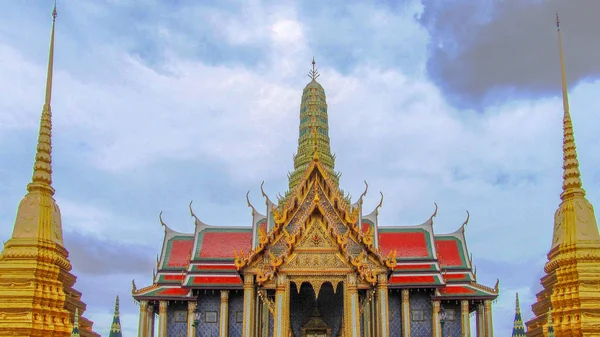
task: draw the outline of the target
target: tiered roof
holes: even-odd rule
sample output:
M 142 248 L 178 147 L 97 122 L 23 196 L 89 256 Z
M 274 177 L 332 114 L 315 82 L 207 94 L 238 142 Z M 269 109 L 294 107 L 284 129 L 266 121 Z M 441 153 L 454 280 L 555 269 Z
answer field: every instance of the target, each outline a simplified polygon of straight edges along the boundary
M 247 196 L 248 207 L 252 208 L 252 223 L 251 227 L 210 226 L 200 221 L 194 213 L 190 202 L 190 214 L 194 218 L 195 231 L 189 234 L 173 231 L 159 218 L 166 231 L 152 286 L 133 291 L 135 299 L 180 299 L 192 296 L 192 289 L 242 289 L 243 284 L 239 273 L 245 268 L 255 268 L 258 283 L 269 282 L 285 259 L 293 259 L 293 250 L 311 237 L 306 233 L 311 230 L 319 244 L 328 240 L 332 247 L 337 247 L 344 261 L 360 272 L 363 279 L 372 285 L 376 282 L 372 268 L 390 273 L 389 288 L 436 288 L 435 297 L 442 299 L 495 299 L 498 294 L 498 286 L 494 289 L 477 284 L 468 253 L 465 232 L 466 221 L 454 233 L 435 235 L 432 222 L 437 213 L 437 204 L 434 214 L 424 223 L 414 226 L 379 226 L 378 215 L 383 199 L 372 212 L 363 215 L 362 199 L 367 192 L 369 185 L 354 204 L 339 186 L 339 174 L 335 173 L 334 158 L 330 151 L 328 128 L 327 105 L 323 88 L 316 80 L 318 76 L 313 61 L 313 69 L 309 75 L 312 80 L 304 89 L 301 103 L 298 151 L 294 159 L 294 171 L 289 175 L 290 187 L 283 197 L 278 198 L 277 205 L 270 200 L 261 187 L 266 206 L 265 215 L 257 211 Z M 310 224 L 311 214 L 325 222 L 325 227 L 314 227 Z
M 468 251 L 465 235 L 466 220 L 457 231 L 447 234 L 435 234 L 433 227 L 434 219 L 437 214 L 437 205 L 435 213 L 424 223 L 414 226 L 378 226 L 377 209 L 369 214 L 361 217 L 363 231 L 377 230 L 377 247 L 385 257 L 395 249 L 397 264 L 389 280 L 389 288 L 436 288 L 436 297 L 446 299 L 492 299 L 498 296 L 498 288 L 493 289 L 476 283 L 476 278 Z M 191 215 L 194 219 L 195 233 L 181 233 L 173 230 L 161 220 L 165 230 L 161 255 L 157 262 L 157 268 L 152 286 L 134 291 L 134 298 L 139 299 L 180 299 L 192 296 L 191 289 L 242 289 L 243 284 L 234 264 L 235 257 L 240 251 L 247 252 L 254 248 L 252 244 L 253 231 L 263 222 L 255 222 L 257 211 L 253 208 L 253 227 L 211 226 L 201 221 L 194 213 L 190 205 Z

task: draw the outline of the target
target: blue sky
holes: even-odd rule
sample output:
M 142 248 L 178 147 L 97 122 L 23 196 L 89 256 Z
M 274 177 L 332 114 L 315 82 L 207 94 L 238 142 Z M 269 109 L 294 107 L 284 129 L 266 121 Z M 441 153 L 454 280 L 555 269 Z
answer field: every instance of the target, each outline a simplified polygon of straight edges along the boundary
M 251 217 L 245 201 L 246 190 L 256 206 L 262 204 L 259 187 L 262 180 L 271 197 L 285 190 L 296 147 L 300 98 L 313 55 L 316 59 L 329 104 L 332 149 L 337 155 L 336 169 L 342 172 L 341 187 L 356 197 L 364 190 L 363 179 L 371 185 L 364 207 L 376 207 L 381 189 L 386 197 L 380 216 L 381 225 L 413 225 L 425 221 L 439 204 L 435 228 L 438 233 L 452 232 L 464 222 L 466 209 L 472 214 L 466 235 L 481 283 L 492 286 L 499 277 L 501 293 L 494 312 L 496 334 L 508 335 L 512 327 L 515 291 L 520 293 L 524 319 L 529 318 L 548 249 L 561 187 L 562 110 L 554 12 L 561 12 L 572 111 L 584 184 L 593 205 L 600 205 L 600 153 L 593 148 L 598 141 L 595 121 L 600 104 L 597 60 L 600 50 L 590 35 L 600 26 L 591 16 L 599 5 L 590 0 L 568 7 L 557 0 L 485 2 L 451 1 L 331 1 L 271 1 L 221 2 L 167 1 L 90 0 L 58 1 L 54 94 L 54 185 L 62 212 L 65 240 L 78 280 L 76 284 L 89 308 L 85 314 L 95 322 L 95 330 L 105 335 L 110 326 L 115 295 L 120 295 L 123 329 L 130 336 L 137 330 L 137 309 L 130 296 L 132 278 L 139 287 L 151 283 L 152 269 L 164 235 L 157 216 L 160 211 L 171 228 L 187 233 L 194 229 L 187 207 L 191 199 L 201 220 L 214 225 L 250 225 Z M 30 180 L 45 83 L 45 71 L 53 0 L 4 3 L 0 32 L 0 186 L 0 241 L 10 238 L 16 210 Z

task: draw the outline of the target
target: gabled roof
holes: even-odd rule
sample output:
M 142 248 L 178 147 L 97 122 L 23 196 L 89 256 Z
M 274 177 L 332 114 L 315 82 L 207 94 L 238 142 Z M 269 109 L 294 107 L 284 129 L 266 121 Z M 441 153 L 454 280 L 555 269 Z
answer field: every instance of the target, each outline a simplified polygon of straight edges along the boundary
M 355 209 L 341 193 L 337 185 L 333 184 L 328 174 L 322 167 L 316 156 L 305 173 L 304 177 L 285 198 L 278 208 L 273 209 L 275 224 L 273 228 L 257 247 L 245 255 L 242 251 L 236 258 L 235 263 L 238 271 L 251 266 L 263 256 L 270 258 L 271 262 L 264 265 L 258 272 L 257 280 L 259 284 L 272 279 L 285 259 L 289 257 L 298 242 L 304 237 L 308 224 L 307 222 L 313 212 L 317 212 L 322 215 L 327 225 L 327 233 L 347 261 L 352 261 L 361 265 L 366 262 L 363 254 L 373 257 L 383 268 L 393 268 L 396 262 L 393 251 L 389 252 L 391 257 L 386 258 L 382 256 L 379 250 L 373 247 L 373 237 L 362 232 L 358 219 L 359 209 Z M 375 276 L 362 275 L 362 273 L 375 273 L 371 268 L 360 268 L 356 265 L 357 270 L 361 270 L 361 277 L 376 283 Z

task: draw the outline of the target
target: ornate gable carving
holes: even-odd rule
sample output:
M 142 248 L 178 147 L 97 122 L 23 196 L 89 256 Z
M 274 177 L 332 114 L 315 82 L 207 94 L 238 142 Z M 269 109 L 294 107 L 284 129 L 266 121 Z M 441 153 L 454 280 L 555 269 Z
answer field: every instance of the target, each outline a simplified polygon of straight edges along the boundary
M 362 232 L 358 223 L 358 209 L 354 209 L 340 194 L 339 189 L 329 181 L 316 161 L 307 172 L 305 178 L 286 199 L 278 209 L 273 209 L 275 216 L 275 225 L 268 234 L 261 233 L 258 246 L 247 254 L 240 252 L 236 256 L 235 263 L 238 270 L 248 268 L 257 273 L 257 282 L 261 284 L 272 279 L 279 269 L 286 270 L 291 269 L 321 271 L 331 269 L 354 269 L 360 279 L 373 285 L 377 282 L 376 275 L 387 270 L 393 270 L 396 264 L 395 252 L 391 252 L 386 258 L 372 245 L 373 239 L 371 232 Z

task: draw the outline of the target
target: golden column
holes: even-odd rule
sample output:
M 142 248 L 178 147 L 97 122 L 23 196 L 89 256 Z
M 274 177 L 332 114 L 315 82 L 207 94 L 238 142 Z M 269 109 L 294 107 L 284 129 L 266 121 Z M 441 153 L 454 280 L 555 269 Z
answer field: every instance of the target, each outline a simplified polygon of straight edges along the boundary
M 357 279 L 355 274 L 349 274 L 345 283 L 345 294 L 344 309 L 345 315 L 344 319 L 345 333 L 345 337 L 360 337 L 360 310 L 359 305 L 357 283 Z
M 146 337 L 153 337 L 154 335 L 155 319 L 154 306 L 153 304 L 149 304 L 146 311 L 147 318 L 146 319 L 147 326 L 146 328 L 147 334 L 146 332 Z
M 243 337 L 254 337 L 254 302 L 255 298 L 254 293 L 254 274 L 244 274 L 244 305 L 243 328 Z
M 264 302 L 261 302 L 261 308 L 262 306 L 261 315 L 261 336 L 264 337 L 269 337 L 269 323 L 270 325 L 269 318 L 270 314 L 268 306 L 268 304 Z
M 470 337 L 470 323 L 469 308 L 469 304 L 468 300 L 462 300 L 461 303 L 461 335 L 463 337 Z
M 289 282 L 286 275 L 278 275 L 277 278 L 275 301 L 274 329 L 274 337 L 288 337 L 289 327 Z
M 432 300 L 432 337 L 442 337 L 441 334 L 441 327 L 439 317 L 440 305 L 440 301 L 436 300 Z
M 478 303 L 480 304 L 477 304 L 476 315 L 476 323 L 477 337 L 484 337 L 486 329 L 485 328 L 485 320 L 484 307 L 482 303 Z
M 141 300 L 139 303 L 140 307 L 139 322 L 138 333 L 138 337 L 147 337 L 147 312 L 148 302 L 145 300 Z
M 197 303 L 194 301 L 189 301 L 188 303 L 187 324 L 187 336 L 196 336 L 196 329 L 193 324 L 194 324 L 194 319 L 195 319 L 194 315 L 194 311 L 196 307 Z
M 485 325 L 486 337 L 493 337 L 493 332 L 494 334 L 493 327 L 493 322 L 492 311 L 491 300 L 485 300 L 484 302 L 484 306 L 485 310 L 484 311 L 485 321 Z
M 167 310 L 168 302 L 166 301 L 159 301 L 159 322 L 158 337 L 167 337 Z
M 410 301 L 409 303 L 410 295 L 410 289 L 402 289 L 401 293 L 402 295 L 401 320 L 402 334 L 403 337 L 410 337 Z
M 372 298 L 371 305 L 371 323 L 372 333 L 373 337 L 378 335 L 378 331 L 377 318 L 376 316 L 377 310 L 376 311 L 378 301 L 377 296 L 373 296 Z
M 220 314 L 220 326 L 219 333 L 220 337 L 228 337 L 228 333 L 229 317 L 228 313 L 229 309 L 228 305 L 229 297 L 229 290 L 221 290 Z
M 379 274 L 377 287 L 379 303 L 378 301 L 378 308 L 379 332 L 379 337 L 389 337 L 389 320 L 388 295 L 387 274 Z

